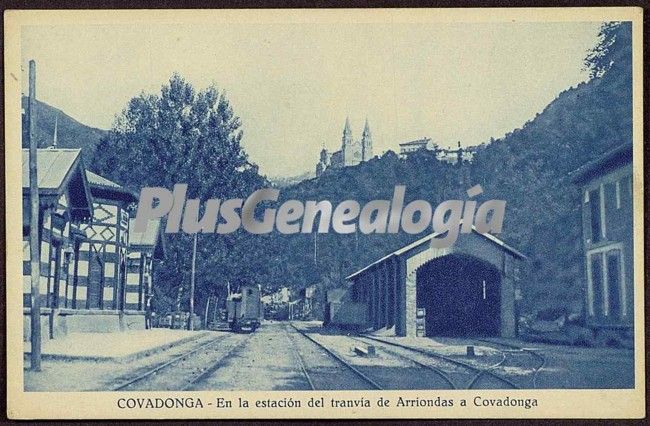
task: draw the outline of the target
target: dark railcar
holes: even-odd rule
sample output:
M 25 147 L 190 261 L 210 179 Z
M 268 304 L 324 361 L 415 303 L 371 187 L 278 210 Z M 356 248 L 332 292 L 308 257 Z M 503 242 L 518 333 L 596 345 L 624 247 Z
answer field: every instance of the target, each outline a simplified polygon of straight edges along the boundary
M 227 318 L 230 328 L 234 331 L 240 331 L 247 328 L 253 331 L 260 325 L 263 318 L 263 308 L 261 300 L 261 287 L 258 285 L 242 285 L 238 292 L 229 294 L 227 301 Z

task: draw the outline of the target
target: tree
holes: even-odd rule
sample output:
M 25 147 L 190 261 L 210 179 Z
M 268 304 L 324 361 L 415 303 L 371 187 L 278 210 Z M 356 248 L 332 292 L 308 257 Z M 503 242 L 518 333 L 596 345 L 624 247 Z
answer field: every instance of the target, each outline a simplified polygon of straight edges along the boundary
M 234 113 L 225 95 L 213 86 L 198 92 L 177 73 L 161 89 L 160 94 L 141 94 L 133 98 L 117 118 L 109 134 L 101 140 L 95 155 L 92 169 L 136 192 L 147 186 L 161 186 L 171 190 L 176 183 L 188 183 L 187 198 L 216 199 L 243 197 L 266 182 L 259 176 L 256 165 L 250 163 L 241 145 L 242 132 L 240 120 Z M 159 276 L 156 301 L 159 312 L 173 310 L 179 286 L 188 285 L 189 279 L 192 236 L 179 233 L 168 235 L 168 259 L 157 269 Z M 197 257 L 197 299 L 204 300 L 206 296 L 230 278 L 221 272 L 228 270 L 225 263 L 233 260 L 221 254 L 242 235 L 200 234 Z M 248 254 L 244 253 L 237 261 L 245 262 Z
M 598 35 L 599 41 L 596 46 L 589 51 L 587 56 L 584 61 L 584 68 L 590 72 L 590 77 L 593 78 L 602 76 L 611 69 L 616 73 L 631 75 L 632 59 L 632 26 L 631 22 L 605 22 L 601 27 Z

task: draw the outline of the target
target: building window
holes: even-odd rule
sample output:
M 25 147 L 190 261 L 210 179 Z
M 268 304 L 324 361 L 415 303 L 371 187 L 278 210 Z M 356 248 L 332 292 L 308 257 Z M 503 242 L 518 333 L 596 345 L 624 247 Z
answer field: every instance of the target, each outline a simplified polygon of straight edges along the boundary
M 607 252 L 607 277 L 608 299 L 608 308 L 607 315 L 614 318 L 617 318 L 621 316 L 621 284 L 620 251 L 615 249 Z
M 588 252 L 588 307 L 591 315 L 600 318 L 620 319 L 626 315 L 625 299 L 626 301 L 622 251 L 619 245 L 613 249 L 611 245 L 609 246 Z
M 605 205 L 605 212 L 610 212 L 615 209 L 617 205 L 616 186 L 614 182 L 609 182 L 603 185 L 603 189 L 605 200 L 604 199 Z M 603 220 L 604 220 L 605 215 L 604 213 Z
M 594 253 L 589 256 L 589 262 L 590 266 L 589 271 L 590 272 L 589 279 L 589 293 L 591 294 L 590 307 L 591 314 L 597 317 L 601 317 L 603 313 L 603 295 L 602 290 L 604 286 L 603 272 L 602 253 Z
M 600 189 L 598 188 L 589 192 L 589 196 L 591 224 L 591 233 L 592 243 L 596 243 L 602 240 L 602 236 L 601 232 L 602 226 L 602 222 L 600 203 L 601 205 L 600 194 Z
M 631 186 L 630 185 L 631 180 L 631 176 L 622 179 L 618 181 L 618 185 L 620 194 L 620 201 L 624 209 L 631 210 L 632 200 Z

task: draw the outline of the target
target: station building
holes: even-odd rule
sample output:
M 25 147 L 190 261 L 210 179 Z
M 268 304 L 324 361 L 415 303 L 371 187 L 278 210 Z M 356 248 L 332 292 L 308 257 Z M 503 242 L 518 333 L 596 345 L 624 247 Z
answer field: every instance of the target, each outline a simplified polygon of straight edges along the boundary
M 73 304 L 74 296 L 73 288 L 75 266 L 78 262 L 77 249 L 86 238 L 79 226 L 92 221 L 93 205 L 91 193 L 79 149 L 39 149 L 37 167 L 39 198 L 40 288 L 41 302 L 41 335 L 45 338 L 52 338 L 66 332 L 65 310 Z M 23 248 L 23 290 L 24 338 L 28 341 L 30 333 L 31 290 L 30 233 L 30 214 L 29 150 L 23 148 L 22 153 Z
M 156 262 L 164 259 L 166 250 L 166 241 L 164 237 L 164 231 L 160 219 L 150 220 L 145 231 L 141 233 L 133 231 L 135 218 L 130 218 L 129 223 L 129 240 L 126 269 L 126 289 L 125 310 L 140 315 L 144 312 L 145 316 L 145 328 L 151 328 L 151 300 L 153 296 L 153 281 Z
M 526 256 L 492 235 L 481 234 L 474 230 L 470 233 L 460 234 L 454 246 L 445 249 L 432 248 L 430 244 L 436 234 L 431 234 L 393 252 L 347 277 L 349 288 L 332 296 L 326 316 L 331 324 L 390 335 L 403 336 L 491 336 L 514 337 L 517 333 L 516 326 L 518 285 L 524 270 Z
M 145 328 L 148 299 L 153 287 L 153 261 L 165 255 L 159 222 L 149 224 L 150 228 L 142 235 L 136 234 L 130 242 L 131 215 L 138 197 L 119 185 L 84 168 L 80 149 L 38 149 L 38 181 L 40 204 L 41 279 L 40 284 L 42 337 L 57 338 L 71 332 L 107 332 Z M 30 262 L 29 150 L 22 151 L 23 175 L 23 273 L 24 339 L 29 341 L 30 333 L 31 291 Z M 131 267 L 131 275 L 127 268 L 132 258 L 137 260 Z

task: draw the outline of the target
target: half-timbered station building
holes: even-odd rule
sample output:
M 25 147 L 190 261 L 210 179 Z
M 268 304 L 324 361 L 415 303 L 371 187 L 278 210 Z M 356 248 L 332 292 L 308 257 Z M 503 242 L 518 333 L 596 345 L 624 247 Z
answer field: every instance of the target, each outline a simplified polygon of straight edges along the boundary
M 516 323 L 516 293 L 525 268 L 525 256 L 496 237 L 475 231 L 460 234 L 455 244 L 447 248 L 431 248 L 431 240 L 436 234 L 431 234 L 393 252 L 347 277 L 350 284 L 345 294 L 340 294 L 330 302 L 336 305 L 336 309 L 329 308 L 329 319 L 332 324 L 369 331 L 378 331 L 386 335 L 409 336 L 494 336 L 513 337 L 517 334 Z
M 85 239 L 85 235 L 80 231 L 79 226 L 90 221 L 93 213 L 92 197 L 79 149 L 39 149 L 37 155 L 37 169 L 40 210 L 39 224 L 40 256 L 40 283 L 42 336 L 51 338 L 66 332 L 66 309 L 71 307 L 74 301 L 74 269 L 78 259 L 78 248 Z M 23 264 L 24 338 L 29 340 L 30 330 L 31 289 L 30 238 L 30 209 L 29 150 L 23 149 L 22 154 L 23 234 Z
M 164 246 L 160 221 L 151 221 L 145 234 L 135 233 L 130 238 L 131 214 L 137 201 L 136 195 L 117 184 L 84 168 L 80 149 L 38 149 L 38 181 L 40 202 L 41 268 L 40 290 L 42 313 L 42 337 L 55 338 L 71 332 L 108 332 L 129 329 L 144 329 L 146 325 L 146 312 L 153 286 L 153 261 L 164 257 Z M 29 228 L 29 150 L 23 150 L 23 263 L 24 339 L 28 341 L 30 334 L 31 278 Z
M 137 201 L 136 195 L 117 184 L 90 171 L 85 171 L 93 199 L 93 222 L 80 226 L 87 238 L 79 247 L 79 259 L 75 267 L 75 294 L 73 308 L 86 311 L 94 317 L 90 320 L 79 326 L 83 331 L 108 331 L 128 328 L 128 323 L 123 316 L 125 308 L 126 263 L 128 247 L 130 210 Z
M 628 143 L 612 150 L 592 162 L 586 164 L 573 173 L 573 180 L 581 189 L 581 204 L 582 230 L 586 277 L 585 306 L 585 316 L 587 325 L 596 331 L 596 337 L 599 342 L 605 344 L 611 341 L 625 344 L 627 339 L 631 345 L 633 334 L 634 307 L 633 252 L 633 223 L 632 144 Z
M 151 327 L 151 299 L 153 295 L 153 284 L 155 261 L 164 259 L 165 253 L 165 242 L 164 233 L 160 219 L 149 220 L 145 232 L 140 233 L 132 231 L 134 227 L 134 219 L 130 219 L 129 225 L 130 233 L 129 246 L 127 258 L 126 299 L 126 310 L 141 314 L 144 310 L 146 328 Z

